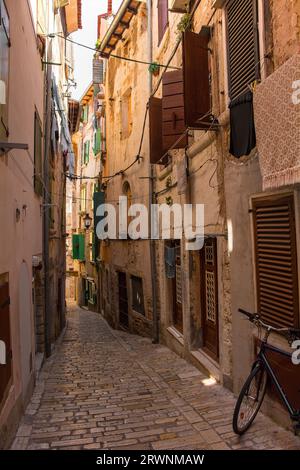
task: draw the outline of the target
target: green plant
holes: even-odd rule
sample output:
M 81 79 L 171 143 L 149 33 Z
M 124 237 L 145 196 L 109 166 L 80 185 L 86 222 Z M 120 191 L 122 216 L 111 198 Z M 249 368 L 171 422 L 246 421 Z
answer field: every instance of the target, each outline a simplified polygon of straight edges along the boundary
M 99 49 L 101 43 L 100 39 L 97 39 L 96 43 L 95 44 L 95 48 L 98 49 Z
M 180 35 L 181 35 L 183 31 L 190 30 L 192 25 L 192 18 L 190 14 L 188 12 L 184 14 L 181 19 L 177 26 L 177 34 Z
M 171 206 L 173 204 L 173 200 L 171 196 L 169 196 L 165 198 L 166 202 L 167 205 Z
M 151 63 L 148 69 L 150 73 L 151 73 L 156 76 L 157 75 L 159 74 L 160 66 L 155 62 L 153 63 Z

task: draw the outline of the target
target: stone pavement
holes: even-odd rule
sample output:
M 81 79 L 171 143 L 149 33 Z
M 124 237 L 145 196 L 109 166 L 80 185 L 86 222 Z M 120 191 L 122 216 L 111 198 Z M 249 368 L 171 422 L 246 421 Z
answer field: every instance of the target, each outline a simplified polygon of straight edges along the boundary
M 260 414 L 247 434 L 241 438 L 232 433 L 231 422 L 235 399 L 229 391 L 214 383 L 192 366 L 162 345 L 153 345 L 150 340 L 110 329 L 100 315 L 73 307 L 69 313 L 67 331 L 51 358 L 47 360 L 39 376 L 35 391 L 12 447 L 14 449 L 176 449 L 300 449 L 300 438 L 274 424 L 270 419 Z

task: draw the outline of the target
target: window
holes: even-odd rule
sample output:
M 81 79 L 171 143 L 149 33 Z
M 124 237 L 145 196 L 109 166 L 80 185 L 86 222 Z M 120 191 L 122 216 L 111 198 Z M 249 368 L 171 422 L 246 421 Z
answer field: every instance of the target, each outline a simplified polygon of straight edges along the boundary
M 83 160 L 82 162 L 84 165 L 89 163 L 90 144 L 90 140 L 88 140 L 84 142 L 83 147 Z
M 128 138 L 131 133 L 132 127 L 132 123 L 131 102 L 131 89 L 125 93 L 122 98 L 121 103 L 121 133 L 122 139 Z
M 253 200 L 253 213 L 257 291 L 258 311 L 266 322 L 277 327 L 299 327 L 299 300 L 298 283 L 296 238 L 295 217 L 294 196 L 284 196 L 280 196 Z
M 99 127 L 94 133 L 94 147 L 93 152 L 94 150 L 94 155 L 96 156 L 100 153 L 101 147 L 101 130 Z
M 247 91 L 249 85 L 259 78 L 260 74 L 259 59 L 258 31 L 257 6 L 257 0 L 229 0 L 226 8 L 227 22 L 227 34 L 229 91 L 231 101 Z
M 87 193 L 87 189 L 86 185 L 82 185 L 80 191 L 80 210 L 82 213 L 86 213 L 86 205 Z
M 82 109 L 82 113 L 81 118 L 82 121 L 85 125 L 88 121 L 89 111 L 89 107 L 88 105 L 84 105 Z
M 141 278 L 134 276 L 131 277 L 132 289 L 132 309 L 139 313 L 145 315 L 144 303 L 143 288 L 143 283 Z
M 46 34 L 47 32 L 47 2 L 44 0 L 37 0 L 37 33 L 40 34 Z
M 168 0 L 158 0 L 157 6 L 158 12 L 158 44 L 160 44 L 166 30 L 168 26 Z
M 9 50 L 10 46 L 9 27 L 9 18 L 7 10 L 4 1 L 0 0 L 0 141 L 6 141 L 8 137 L 9 133 L 8 128 L 8 85 L 9 63 Z
M 35 110 L 34 119 L 34 190 L 37 195 L 42 196 L 43 194 L 42 173 L 43 169 L 42 160 L 42 128 L 41 121 L 37 112 Z

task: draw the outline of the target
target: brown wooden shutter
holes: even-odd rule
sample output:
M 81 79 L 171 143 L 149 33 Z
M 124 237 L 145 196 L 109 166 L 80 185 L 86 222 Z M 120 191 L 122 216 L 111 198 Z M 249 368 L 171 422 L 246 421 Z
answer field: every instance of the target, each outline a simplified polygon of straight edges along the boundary
M 183 54 L 184 86 L 185 121 L 186 126 L 201 129 L 207 129 L 211 122 L 209 118 L 211 109 L 210 86 L 209 81 L 208 40 L 208 36 L 202 36 L 190 31 L 185 31 L 183 35 Z
M 259 78 L 259 62 L 257 18 L 257 0 L 230 0 L 227 6 L 227 28 L 228 50 L 229 84 L 230 98 L 232 100 L 248 90 L 248 85 Z
M 10 300 L 9 295 L 9 287 L 8 282 L 0 286 L 0 340 L 4 342 L 6 347 L 6 356 L 7 358 L 5 366 L 0 364 L 0 410 L 1 408 L 1 402 L 4 400 L 11 377 L 12 373 L 11 354 L 10 324 L 9 309 Z
M 154 164 L 158 162 L 163 155 L 162 144 L 162 100 L 154 97 L 150 97 L 149 104 L 149 119 L 150 141 L 150 163 Z
M 254 224 L 255 246 L 256 269 L 258 304 L 258 310 L 266 322 L 279 327 L 299 327 L 299 306 L 297 260 L 294 200 L 292 196 L 254 200 Z
M 184 119 L 184 107 L 183 84 L 183 74 L 182 69 L 178 71 L 166 72 L 163 78 L 163 85 L 162 118 L 163 122 L 162 126 L 163 132 L 163 151 L 165 152 L 169 150 L 186 130 Z M 185 134 L 176 145 L 174 148 L 184 148 L 187 144 L 187 137 Z
M 157 9 L 158 7 L 158 44 L 160 43 L 166 30 L 168 23 L 168 0 L 158 0 Z

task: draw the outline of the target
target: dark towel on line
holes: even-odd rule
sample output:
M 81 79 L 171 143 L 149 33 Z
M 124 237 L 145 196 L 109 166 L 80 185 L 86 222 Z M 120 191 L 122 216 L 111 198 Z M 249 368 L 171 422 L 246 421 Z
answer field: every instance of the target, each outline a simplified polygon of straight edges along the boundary
M 238 158 L 244 155 L 249 155 L 251 151 L 256 145 L 256 139 L 253 104 L 253 95 L 251 91 L 249 91 L 232 101 L 229 106 L 230 112 L 230 124 L 231 128 L 230 143 L 230 153 L 234 156 Z

